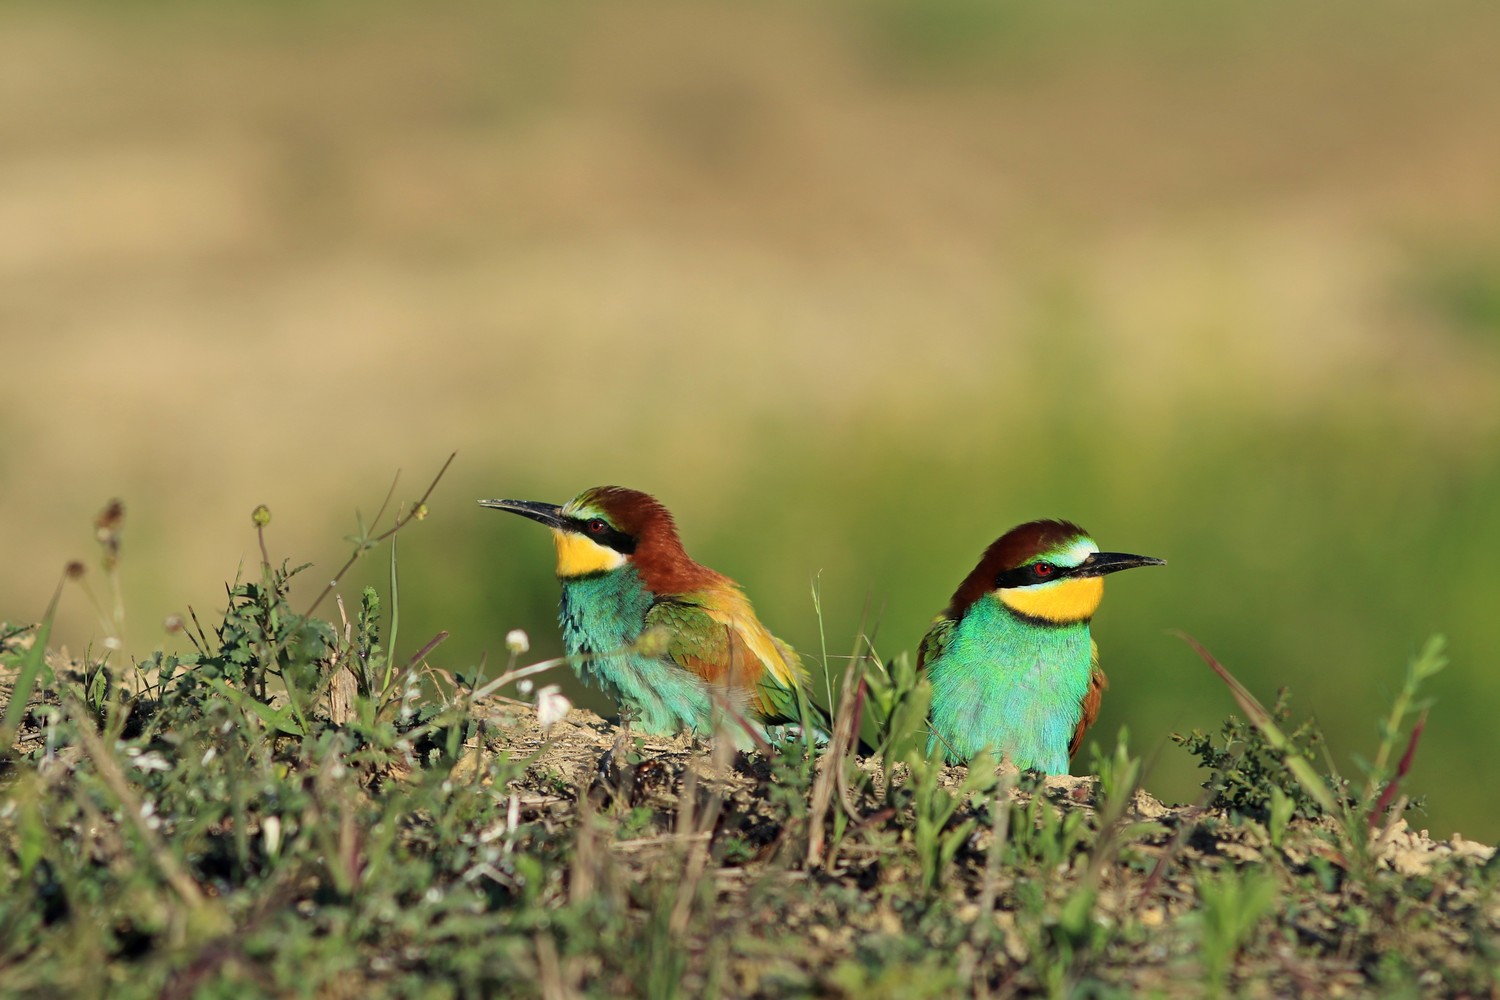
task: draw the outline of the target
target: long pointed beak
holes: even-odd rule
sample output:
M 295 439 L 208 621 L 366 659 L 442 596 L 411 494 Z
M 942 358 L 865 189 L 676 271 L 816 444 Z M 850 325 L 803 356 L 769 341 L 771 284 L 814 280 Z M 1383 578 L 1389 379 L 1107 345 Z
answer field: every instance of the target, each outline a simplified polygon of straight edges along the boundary
M 481 506 L 513 513 L 532 519 L 552 528 L 563 528 L 565 523 L 560 514 L 561 509 L 559 505 L 541 502 L 504 499 L 489 499 L 477 501 Z
M 1099 552 L 1090 555 L 1077 567 L 1071 575 L 1079 577 L 1101 576 L 1126 569 L 1144 566 L 1167 565 L 1165 560 L 1153 557 L 1123 553 Z

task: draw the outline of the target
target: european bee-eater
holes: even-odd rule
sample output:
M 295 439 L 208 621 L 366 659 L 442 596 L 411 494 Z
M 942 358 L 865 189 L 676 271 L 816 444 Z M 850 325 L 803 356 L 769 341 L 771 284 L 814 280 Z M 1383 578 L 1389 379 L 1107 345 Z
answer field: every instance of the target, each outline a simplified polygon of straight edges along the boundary
M 1065 775 L 1089 725 L 1096 719 L 1106 682 L 1088 626 L 1102 599 L 1103 576 L 1127 568 L 1165 564 L 1158 558 L 1100 551 L 1086 531 L 1064 520 L 1038 520 L 1015 527 L 991 544 L 922 641 L 918 663 L 931 679 L 931 744 L 941 744 L 950 763 L 967 762 L 987 746 L 1021 768 Z
M 615 486 L 591 488 L 563 505 L 517 500 L 480 500 L 484 507 L 514 512 L 551 528 L 562 590 L 559 615 L 566 649 L 584 682 L 597 684 L 651 734 L 671 735 L 687 729 L 708 736 L 723 705 L 715 705 L 716 696 L 750 721 L 774 723 L 797 720 L 799 692 L 805 689 L 807 675 L 796 653 L 762 626 L 745 594 L 733 580 L 692 560 L 682 546 L 673 517 L 663 505 L 646 493 Z

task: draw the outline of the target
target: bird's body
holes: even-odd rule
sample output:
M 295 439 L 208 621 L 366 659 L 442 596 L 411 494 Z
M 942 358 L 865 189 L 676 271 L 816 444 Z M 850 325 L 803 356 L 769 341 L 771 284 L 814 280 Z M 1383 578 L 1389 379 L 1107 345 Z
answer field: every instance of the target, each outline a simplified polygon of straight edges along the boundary
M 483 505 L 528 516 L 551 527 L 557 553 L 557 573 L 563 588 L 559 614 L 565 647 L 582 679 L 599 686 L 651 734 L 670 735 L 686 730 L 709 735 L 725 711 L 762 724 L 793 720 L 806 675 L 796 654 L 767 631 L 736 582 L 688 558 L 669 511 L 649 495 L 619 487 L 600 487 L 586 491 L 563 506 L 526 501 L 488 500 Z
M 645 731 L 664 735 L 699 727 L 700 720 L 711 719 L 715 707 L 704 679 L 652 653 L 636 649 L 654 600 L 634 570 L 622 569 L 611 573 L 563 579 L 559 615 L 565 646 L 580 676 L 618 703 L 632 709 Z
M 1060 521 L 1033 521 L 1014 528 L 992 544 L 924 638 L 919 653 L 919 668 L 926 670 L 933 691 L 930 718 L 933 745 L 941 746 L 950 762 L 966 762 L 986 748 L 1005 755 L 1015 765 L 1054 774 L 1067 773 L 1070 760 L 1097 715 L 1105 681 L 1088 625 L 1102 598 L 1104 574 L 1135 566 L 1162 564 L 1160 559 L 1099 551 L 1088 535 L 1075 525 Z

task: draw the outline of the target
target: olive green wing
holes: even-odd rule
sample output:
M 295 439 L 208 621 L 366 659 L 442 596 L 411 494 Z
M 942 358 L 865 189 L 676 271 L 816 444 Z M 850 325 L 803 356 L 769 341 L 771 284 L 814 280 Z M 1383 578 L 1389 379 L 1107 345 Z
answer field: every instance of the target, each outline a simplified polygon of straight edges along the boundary
M 740 656 L 733 643 L 732 630 L 713 618 L 703 606 L 694 603 L 671 600 L 659 601 L 650 608 L 645 619 L 646 631 L 642 638 L 651 648 L 660 649 L 666 657 L 712 684 L 729 685 L 741 664 L 736 663 Z
M 794 721 L 798 718 L 798 698 L 805 672 L 795 652 L 772 636 L 741 602 L 714 601 L 724 595 L 713 595 L 702 600 L 681 596 L 657 602 L 646 615 L 647 632 L 655 630 L 665 644 L 665 655 L 678 665 L 739 699 L 741 708 L 761 721 L 776 722 Z
M 944 654 L 951 642 L 955 630 L 958 624 L 957 620 L 946 617 L 938 617 L 933 623 L 919 645 L 917 668 L 921 671 Z

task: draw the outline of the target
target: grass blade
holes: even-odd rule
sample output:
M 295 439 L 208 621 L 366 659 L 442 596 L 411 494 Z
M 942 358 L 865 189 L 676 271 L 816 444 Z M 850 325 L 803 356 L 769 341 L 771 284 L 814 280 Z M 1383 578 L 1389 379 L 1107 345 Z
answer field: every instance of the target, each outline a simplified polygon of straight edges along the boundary
M 1272 747 L 1282 754 L 1285 765 L 1308 794 L 1330 815 L 1338 814 L 1338 806 L 1331 791 L 1313 766 L 1296 748 L 1276 724 L 1271 714 L 1242 683 L 1194 638 L 1184 631 L 1175 634 L 1189 645 L 1228 686 L 1235 700 Z
M 0 724 L 0 753 L 9 753 L 12 748 L 33 689 L 37 680 L 45 668 L 46 651 L 57 606 L 59 602 L 63 584 L 67 577 L 66 573 L 57 586 L 40 623 L 36 626 L 32 644 L 20 659 L 20 667 L 3 720 Z
M 1406 750 L 1397 765 L 1396 773 L 1389 781 L 1369 817 L 1369 822 L 1372 828 L 1376 826 L 1387 811 L 1394 800 L 1400 783 L 1409 771 L 1421 736 L 1425 728 L 1427 714 L 1424 710 L 1413 727 Z

